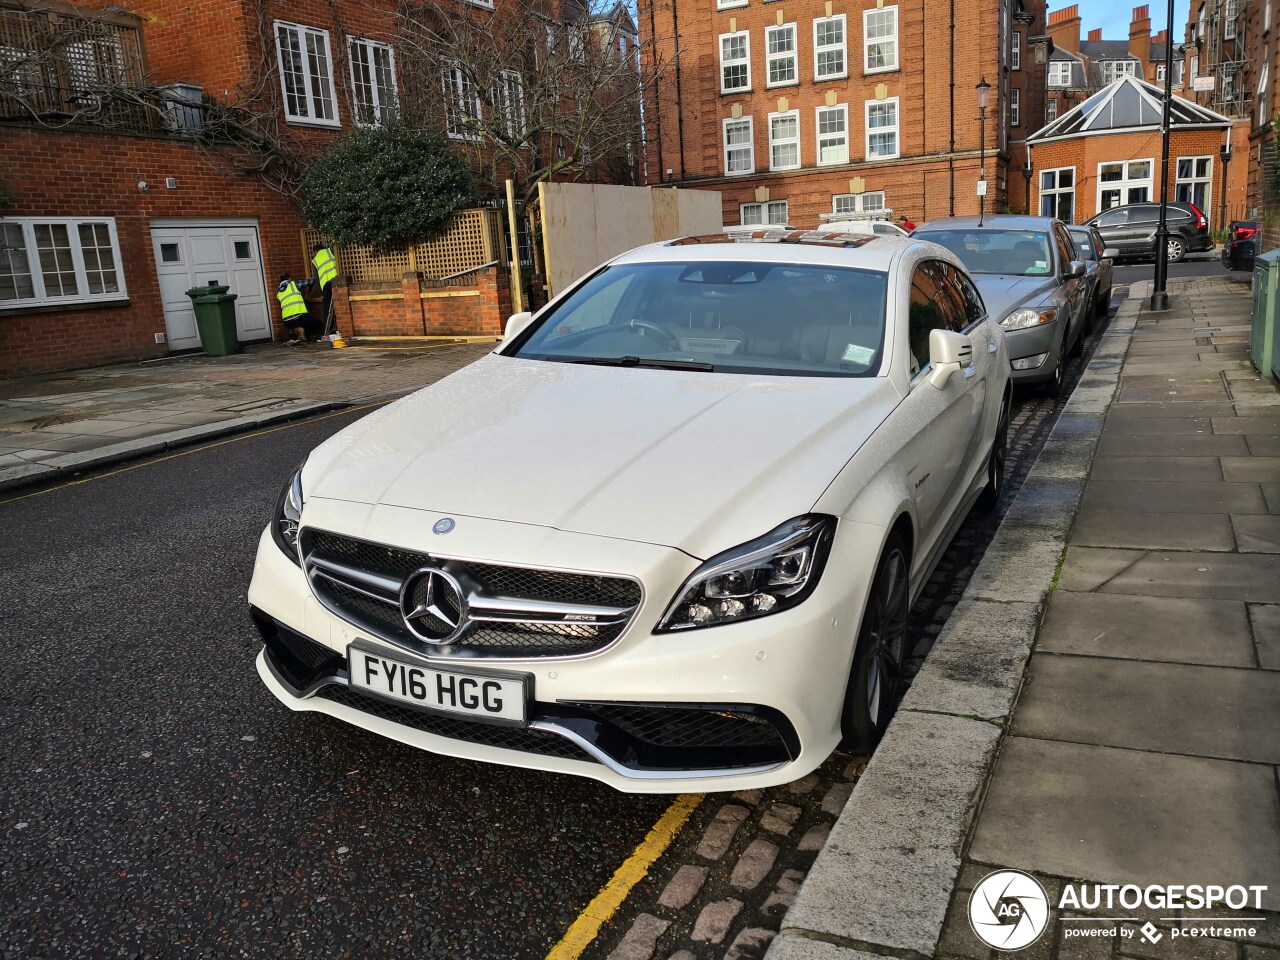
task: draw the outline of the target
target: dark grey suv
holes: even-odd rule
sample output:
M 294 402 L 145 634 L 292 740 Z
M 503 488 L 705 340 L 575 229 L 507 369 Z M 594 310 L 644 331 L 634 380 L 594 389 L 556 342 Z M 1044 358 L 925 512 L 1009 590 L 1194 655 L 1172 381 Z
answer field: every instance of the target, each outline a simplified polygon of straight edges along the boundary
M 1117 259 L 1155 258 L 1155 238 L 1159 217 L 1159 203 L 1138 203 L 1111 208 L 1086 221 L 1086 225 L 1096 227 L 1101 234 L 1106 246 L 1117 251 Z M 1167 250 L 1167 261 L 1176 262 L 1182 260 L 1186 253 L 1211 250 L 1213 246 L 1204 214 L 1191 203 L 1169 202 L 1167 224 L 1169 235 Z

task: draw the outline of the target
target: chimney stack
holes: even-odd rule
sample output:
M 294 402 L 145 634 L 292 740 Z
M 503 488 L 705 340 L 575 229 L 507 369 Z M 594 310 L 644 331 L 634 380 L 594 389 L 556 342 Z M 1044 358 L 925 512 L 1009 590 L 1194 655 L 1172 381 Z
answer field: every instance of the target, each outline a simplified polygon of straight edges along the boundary
M 1102 40 L 1102 32 L 1101 28 L 1096 28 L 1091 30 L 1090 29 L 1087 39 L 1091 42 Z
M 1080 31 L 1081 21 L 1078 4 L 1073 4 L 1060 10 L 1050 12 L 1048 16 L 1046 32 L 1053 42 L 1054 46 L 1076 55 L 1080 54 Z
M 1145 79 L 1147 68 L 1150 58 L 1151 34 L 1151 20 L 1148 5 L 1144 5 L 1133 8 L 1129 36 L 1129 53 L 1140 61 L 1140 75 Z

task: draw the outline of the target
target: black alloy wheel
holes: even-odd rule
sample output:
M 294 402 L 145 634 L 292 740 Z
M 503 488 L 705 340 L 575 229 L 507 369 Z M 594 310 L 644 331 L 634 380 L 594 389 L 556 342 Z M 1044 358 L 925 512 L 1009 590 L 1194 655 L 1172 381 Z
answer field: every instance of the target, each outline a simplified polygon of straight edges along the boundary
M 909 569 L 906 549 L 899 534 L 894 533 L 888 539 L 874 577 L 859 634 L 842 716 L 842 729 L 845 745 L 853 749 L 872 750 L 880 741 L 906 690 L 905 664 L 909 653 L 907 627 L 910 608 Z

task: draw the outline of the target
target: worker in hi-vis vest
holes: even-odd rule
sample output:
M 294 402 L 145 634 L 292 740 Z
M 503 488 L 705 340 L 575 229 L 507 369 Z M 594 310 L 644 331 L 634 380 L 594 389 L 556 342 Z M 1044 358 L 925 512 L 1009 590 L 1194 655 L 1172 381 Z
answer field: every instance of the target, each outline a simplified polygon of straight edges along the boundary
M 309 278 L 296 283 L 288 272 L 281 274 L 277 292 L 277 298 L 280 304 L 282 327 L 294 337 L 286 342 L 289 346 L 305 343 L 309 333 L 315 330 L 316 326 L 311 319 L 302 291 L 315 282 Z
M 312 262 L 315 268 L 317 281 L 323 297 L 324 335 L 328 335 L 333 320 L 332 307 L 332 285 L 337 275 L 337 262 L 332 252 L 327 246 L 317 245 L 313 247 Z

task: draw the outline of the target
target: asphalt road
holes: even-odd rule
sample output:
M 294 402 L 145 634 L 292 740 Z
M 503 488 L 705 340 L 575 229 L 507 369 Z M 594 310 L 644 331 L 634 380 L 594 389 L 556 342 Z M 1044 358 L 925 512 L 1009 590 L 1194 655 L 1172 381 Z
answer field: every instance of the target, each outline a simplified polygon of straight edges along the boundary
M 259 648 L 244 601 L 256 541 L 284 478 L 313 445 L 360 415 L 349 413 L 211 447 L 0 505 L 0 618 L 8 646 L 6 691 L 0 707 L 0 957 L 44 957 L 495 958 L 542 957 L 658 818 L 670 800 L 622 795 L 590 781 L 436 757 L 316 715 L 293 715 L 262 688 L 252 663 Z
M 1183 261 L 1168 265 L 1168 275 L 1170 279 L 1185 277 L 1204 276 L 1223 276 L 1229 273 L 1221 262 L 1219 251 L 1215 250 L 1209 253 L 1189 254 Z M 1154 273 L 1154 262 L 1128 262 L 1117 265 L 1114 269 L 1113 282 L 1117 285 L 1126 285 L 1142 281 L 1152 280 Z M 1246 274 L 1235 274 L 1240 277 Z

